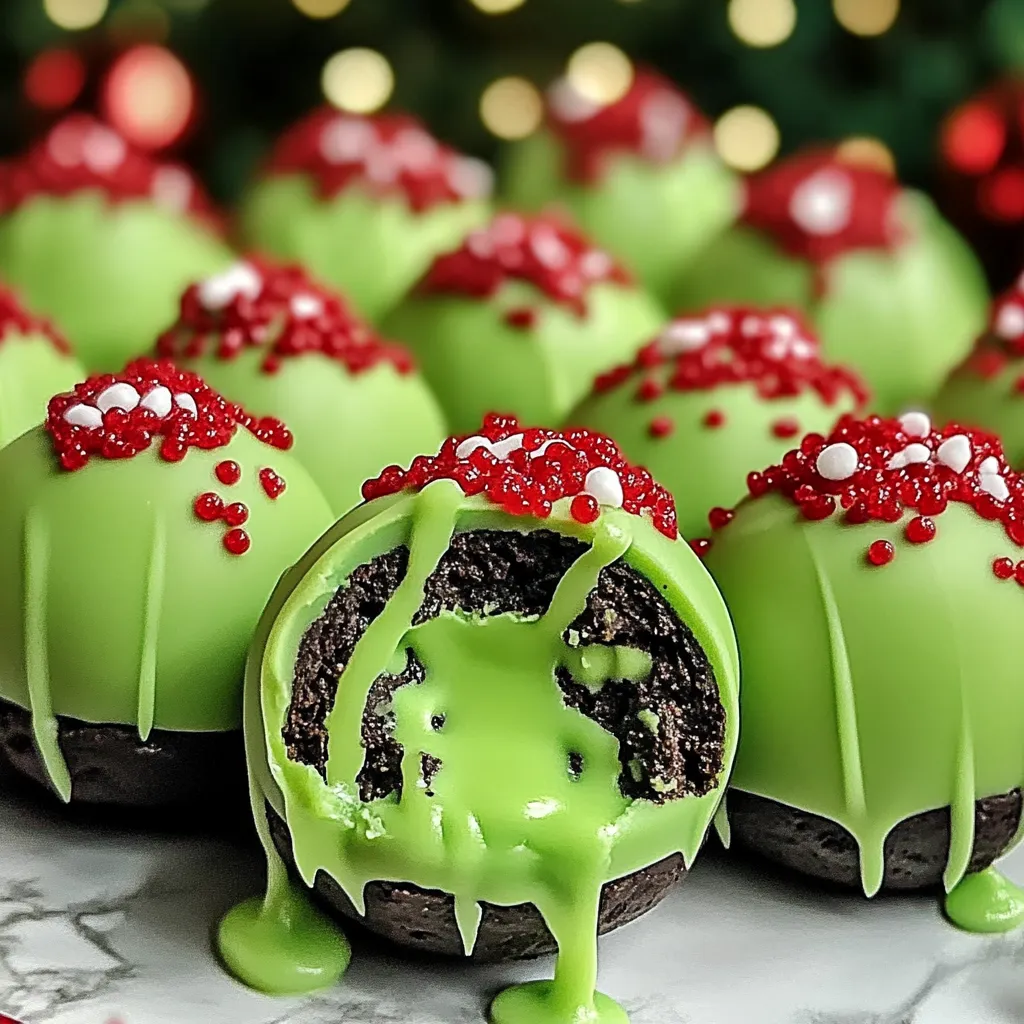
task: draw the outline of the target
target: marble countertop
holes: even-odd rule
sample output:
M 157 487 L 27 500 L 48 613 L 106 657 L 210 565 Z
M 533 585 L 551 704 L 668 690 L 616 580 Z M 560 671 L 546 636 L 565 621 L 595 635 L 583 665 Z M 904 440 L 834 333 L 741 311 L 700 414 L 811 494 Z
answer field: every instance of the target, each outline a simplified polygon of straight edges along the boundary
M 248 991 L 224 975 L 210 951 L 210 932 L 223 910 L 261 887 L 261 854 L 243 842 L 182 835 L 144 835 L 67 820 L 60 811 L 11 795 L 0 797 L 0 1010 L 35 1024 L 482 1024 L 490 995 L 510 981 L 547 975 L 549 962 L 483 968 L 406 962 L 357 941 L 352 967 L 339 987 L 307 999 L 273 999 Z M 945 923 L 930 896 L 867 900 L 812 889 L 716 853 L 700 860 L 687 882 L 652 914 L 602 941 L 601 987 L 629 1009 L 634 1024 L 1019 1024 L 1024 1021 L 1024 933 L 985 938 L 964 934 Z M 1024 848 L 1005 862 L 1007 874 L 1024 884 Z

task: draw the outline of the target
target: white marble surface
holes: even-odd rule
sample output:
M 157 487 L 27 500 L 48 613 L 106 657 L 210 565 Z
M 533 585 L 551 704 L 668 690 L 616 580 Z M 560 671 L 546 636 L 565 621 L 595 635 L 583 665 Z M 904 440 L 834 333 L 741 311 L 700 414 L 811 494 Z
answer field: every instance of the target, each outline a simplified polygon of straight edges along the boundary
M 305 1000 L 278 1000 L 251 993 L 225 976 L 210 952 L 210 931 L 223 910 L 261 885 L 261 858 L 256 850 L 226 841 L 163 835 L 138 836 L 119 829 L 73 824 L 55 812 L 19 798 L 0 796 L 0 1009 L 35 1024 L 480 1024 L 490 995 L 512 980 L 546 975 L 549 963 L 478 969 L 403 962 L 357 943 L 352 968 L 337 989 Z M 983 938 L 960 933 L 943 921 L 931 897 L 867 900 L 821 893 L 712 854 L 698 864 L 687 883 L 649 917 L 603 940 L 601 986 L 631 1010 L 633 1024 L 1019 1024 L 1024 1021 L 1024 934 Z M 1024 884 L 1024 850 L 1006 861 L 1007 874 Z

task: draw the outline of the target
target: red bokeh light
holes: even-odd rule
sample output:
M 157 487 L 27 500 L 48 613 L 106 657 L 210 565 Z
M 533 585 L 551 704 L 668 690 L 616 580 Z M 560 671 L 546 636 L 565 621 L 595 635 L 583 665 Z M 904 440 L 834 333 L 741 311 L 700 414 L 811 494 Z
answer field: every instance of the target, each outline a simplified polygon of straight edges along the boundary
M 79 97 L 86 81 L 86 66 L 79 54 L 72 49 L 49 49 L 41 52 L 33 59 L 26 70 L 24 80 L 24 92 L 29 101 L 37 107 L 48 110 L 58 110 L 68 107 Z
M 107 74 L 102 91 L 102 103 L 105 116 L 129 141 L 142 148 L 153 150 L 165 148 L 180 138 L 191 122 L 195 107 L 195 88 L 192 78 L 185 66 L 173 53 L 161 46 L 146 44 L 133 47 L 116 59 Z
M 988 172 L 997 164 L 1006 144 L 1006 128 L 999 112 L 986 104 L 976 102 L 960 107 L 947 120 L 942 131 L 942 150 L 949 163 L 957 170 L 963 173 L 978 175 Z
M 1024 220 L 1024 167 L 1008 167 L 1000 170 L 984 180 L 980 185 L 979 198 L 982 208 L 990 217 L 1003 222 L 1015 222 Z

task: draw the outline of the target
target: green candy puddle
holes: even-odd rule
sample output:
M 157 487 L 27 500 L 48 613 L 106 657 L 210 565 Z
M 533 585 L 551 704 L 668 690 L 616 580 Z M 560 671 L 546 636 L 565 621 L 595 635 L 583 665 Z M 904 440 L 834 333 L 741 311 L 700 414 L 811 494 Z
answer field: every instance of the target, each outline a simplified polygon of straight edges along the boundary
M 270 864 L 267 898 L 235 908 L 222 923 L 218 941 L 222 957 L 238 977 L 262 991 L 292 991 L 304 979 L 309 989 L 334 982 L 347 963 L 347 949 L 336 944 L 318 951 L 324 921 L 316 913 L 297 908 L 287 873 L 271 842 L 262 803 L 279 784 L 299 873 L 309 886 L 320 869 L 335 878 L 361 913 L 363 888 L 371 880 L 403 881 L 451 893 L 466 952 L 472 951 L 485 902 L 508 906 L 530 901 L 540 911 L 559 948 L 553 981 L 513 987 L 496 998 L 491 1019 L 498 1024 L 616 1024 L 628 1018 L 612 1000 L 597 993 L 597 926 L 602 885 L 680 850 L 690 865 L 720 801 L 719 791 L 657 805 L 624 797 L 619 790 L 618 741 L 596 723 L 563 702 L 555 670 L 566 665 L 583 684 L 596 689 L 610 679 L 642 680 L 652 668 L 648 655 L 628 648 L 578 648 L 568 627 L 583 610 L 602 569 L 631 550 L 634 526 L 654 534 L 650 523 L 607 511 L 591 528 L 575 527 L 592 542 L 561 579 L 547 611 L 537 619 L 505 614 L 482 617 L 447 612 L 413 627 L 428 578 L 448 548 L 459 519 L 498 520 L 446 480 L 413 495 L 401 495 L 376 514 L 357 509 L 346 535 L 360 563 L 384 535 L 388 548 L 408 540 L 409 570 L 391 599 L 358 642 L 343 674 L 326 725 L 329 738 L 326 785 L 313 768 L 288 760 L 278 726 L 287 711 L 296 648 L 304 630 L 333 593 L 326 564 L 309 558 L 295 571 L 290 594 L 265 619 L 253 651 L 247 689 L 246 732 L 251 754 L 260 746 L 270 756 L 252 760 L 254 812 Z M 411 651 L 427 669 L 424 682 L 397 689 L 388 708 L 396 716 L 395 740 L 403 746 L 402 795 L 362 804 L 355 781 L 362 764 L 361 721 L 371 687 L 380 673 L 404 665 Z M 728 715 L 725 770 L 735 745 L 735 663 L 716 594 L 705 590 L 717 619 L 689 623 L 712 659 Z M 687 549 L 685 566 L 695 591 L 711 582 Z M 442 764 L 427 784 L 421 774 L 426 754 Z M 568 766 L 570 753 L 581 754 L 584 769 L 575 777 Z M 333 530 L 310 555 L 330 555 Z M 688 597 L 676 592 L 674 602 L 692 611 Z M 648 551 L 633 556 L 649 572 Z
M 980 872 L 965 876 L 947 895 L 945 901 L 945 912 L 950 921 L 964 930 L 980 933 L 999 933 L 1011 931 L 1024 924 L 1024 891 L 1007 879 L 994 868 L 990 867 Z

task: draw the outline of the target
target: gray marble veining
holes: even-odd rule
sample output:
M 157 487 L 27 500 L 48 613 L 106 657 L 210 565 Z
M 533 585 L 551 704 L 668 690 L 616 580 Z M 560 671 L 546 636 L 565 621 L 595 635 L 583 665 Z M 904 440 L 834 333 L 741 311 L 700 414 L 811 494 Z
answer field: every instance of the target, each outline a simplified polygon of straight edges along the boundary
M 545 975 L 550 962 L 477 968 L 460 963 L 437 965 L 404 961 L 377 948 L 357 943 L 352 967 L 340 986 L 306 999 L 273 999 L 249 991 L 227 978 L 210 952 L 209 935 L 216 920 L 234 901 L 259 890 L 261 871 L 259 852 L 242 844 L 207 838 L 143 835 L 66 821 L 59 813 L 18 799 L 0 797 L 0 1009 L 34 1024 L 336 1024 L 482 1024 L 489 997 L 508 982 Z M 646 919 L 602 940 L 601 987 L 627 1006 L 634 1024 L 1024 1024 L 1024 935 L 981 937 L 961 934 L 943 921 L 931 897 L 906 897 L 871 901 L 812 889 L 719 856 L 706 856 L 679 890 Z M 1007 873 L 1024 883 L 1024 851 L 1008 858 Z

